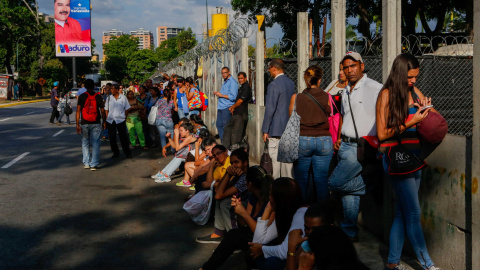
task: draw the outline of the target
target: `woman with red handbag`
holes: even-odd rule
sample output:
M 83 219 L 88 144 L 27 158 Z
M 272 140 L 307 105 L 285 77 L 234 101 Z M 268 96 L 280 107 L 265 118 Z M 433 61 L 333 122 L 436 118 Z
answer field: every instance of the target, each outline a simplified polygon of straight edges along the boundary
M 417 158 L 421 149 L 419 136 L 417 130 L 417 124 L 424 120 L 433 110 L 431 106 L 431 98 L 427 98 L 414 85 L 419 74 L 419 62 L 413 55 L 406 53 L 397 56 L 393 63 L 391 71 L 378 97 L 376 108 L 377 133 L 380 143 L 379 151 L 383 153 L 384 170 L 392 185 L 397 198 L 395 209 L 395 217 L 391 228 L 389 240 L 389 255 L 385 269 L 406 269 L 400 263 L 400 258 L 406 233 L 419 261 L 424 269 L 434 270 L 439 268 L 435 267 L 428 253 L 420 222 L 421 218 L 421 211 L 419 202 L 418 193 L 421 177 L 421 169 L 425 163 Z

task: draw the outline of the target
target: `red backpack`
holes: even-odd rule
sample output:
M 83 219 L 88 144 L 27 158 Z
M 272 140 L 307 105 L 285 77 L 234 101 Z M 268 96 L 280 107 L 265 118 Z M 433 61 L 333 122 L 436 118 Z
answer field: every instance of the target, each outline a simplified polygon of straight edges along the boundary
M 96 96 L 100 94 L 98 93 L 93 94 L 95 95 L 91 95 L 87 92 L 85 92 L 88 96 L 86 101 L 82 109 L 82 118 L 86 121 L 91 122 L 95 122 L 97 121 L 98 113 L 98 108 L 96 100 Z
M 208 98 L 205 93 L 204 93 L 200 91 L 199 90 L 200 96 L 200 100 L 201 98 L 202 105 L 200 109 L 202 111 L 206 111 L 206 108 L 207 110 L 209 104 L 208 103 Z

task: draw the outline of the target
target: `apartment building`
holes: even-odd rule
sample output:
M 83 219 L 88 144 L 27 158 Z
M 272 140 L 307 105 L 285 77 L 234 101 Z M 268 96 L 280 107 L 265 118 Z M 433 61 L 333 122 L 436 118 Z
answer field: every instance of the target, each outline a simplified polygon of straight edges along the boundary
M 105 31 L 103 33 L 102 40 L 102 44 L 106 44 L 109 43 L 110 39 L 113 37 L 117 37 L 121 36 L 125 34 L 124 32 L 116 29 L 111 29 L 113 30 Z M 102 60 L 105 61 L 106 57 L 104 50 L 103 52 L 103 56 Z
M 153 50 L 154 43 L 153 34 L 151 31 L 145 30 L 142 28 L 138 28 L 140 29 L 134 31 L 130 31 L 130 35 L 139 39 L 138 44 L 138 49 L 145 49 L 152 48 Z
M 157 40 L 156 45 L 158 46 L 164 41 L 170 38 L 177 36 L 180 32 L 184 30 L 184 28 L 177 28 L 164 26 L 160 26 L 156 28 Z

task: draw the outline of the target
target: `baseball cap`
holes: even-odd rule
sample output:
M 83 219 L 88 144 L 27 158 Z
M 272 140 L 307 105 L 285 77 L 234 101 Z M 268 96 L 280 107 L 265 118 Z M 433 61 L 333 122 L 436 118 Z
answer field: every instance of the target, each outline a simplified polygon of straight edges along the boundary
M 349 52 L 348 51 L 342 59 L 342 63 L 345 59 L 349 58 L 353 59 L 355 61 L 361 61 L 359 62 L 363 63 L 363 60 L 360 54 L 356 52 L 350 51 Z
M 56 87 L 54 86 L 58 86 L 59 83 L 58 82 L 54 82 L 53 86 Z

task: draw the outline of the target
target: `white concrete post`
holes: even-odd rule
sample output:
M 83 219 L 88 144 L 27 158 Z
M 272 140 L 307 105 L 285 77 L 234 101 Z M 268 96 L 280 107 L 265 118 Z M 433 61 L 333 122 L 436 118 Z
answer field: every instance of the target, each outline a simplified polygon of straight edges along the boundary
M 401 0 L 382 0 L 382 13 L 383 41 L 382 46 L 383 52 L 382 56 L 383 74 L 383 82 L 385 82 L 389 74 L 393 62 L 397 55 L 401 53 L 401 27 L 400 29 L 401 21 Z
M 255 67 L 255 76 L 256 82 L 255 86 L 256 102 L 256 113 L 255 117 L 256 125 L 256 132 L 257 136 L 256 141 L 257 142 L 256 149 L 256 153 L 260 153 L 263 145 L 263 135 L 261 131 L 262 124 L 260 120 L 264 117 L 260 117 L 261 107 L 265 106 L 264 101 L 264 50 L 264 31 L 258 31 L 256 37 L 256 44 Z M 257 159 L 261 158 L 258 155 Z
M 297 92 L 303 91 L 306 87 L 303 74 L 309 65 L 309 43 L 308 12 L 299 12 L 297 15 L 297 62 L 298 66 L 297 75 Z
M 332 54 L 331 52 L 332 60 L 332 80 L 336 80 L 338 78 L 339 68 L 339 64 L 346 52 L 345 50 L 346 42 L 345 22 L 346 20 L 346 0 L 331 0 L 331 13 L 332 23 L 331 27 L 332 39 Z
M 236 77 L 237 73 L 235 61 L 235 53 L 231 52 L 228 52 L 229 56 L 229 63 L 228 63 L 230 70 L 231 75 L 236 81 L 237 75 Z
M 473 112 L 473 124 L 472 147 L 472 231 L 472 269 L 480 269 L 480 193 L 478 190 L 478 182 L 480 178 L 480 110 L 474 109 Z M 473 108 L 478 108 L 480 105 L 480 30 L 480 0 L 474 0 L 474 33 L 478 33 L 474 35 L 473 70 Z
M 248 65 L 248 38 L 242 38 L 241 51 L 241 62 L 240 71 L 242 71 L 246 73 L 248 77 L 249 72 Z M 249 80 L 250 80 L 250 78 L 246 78 Z
M 212 130 L 215 134 L 218 132 L 216 128 L 216 119 L 218 104 L 218 97 L 217 97 L 212 94 L 212 108 L 213 108 L 211 117 Z M 214 72 L 214 83 L 211 85 L 213 86 L 211 90 L 214 91 L 218 91 L 221 89 L 217 88 L 220 77 L 218 73 L 218 65 L 217 52 L 214 52 L 213 58 L 214 60 L 213 64 Z

